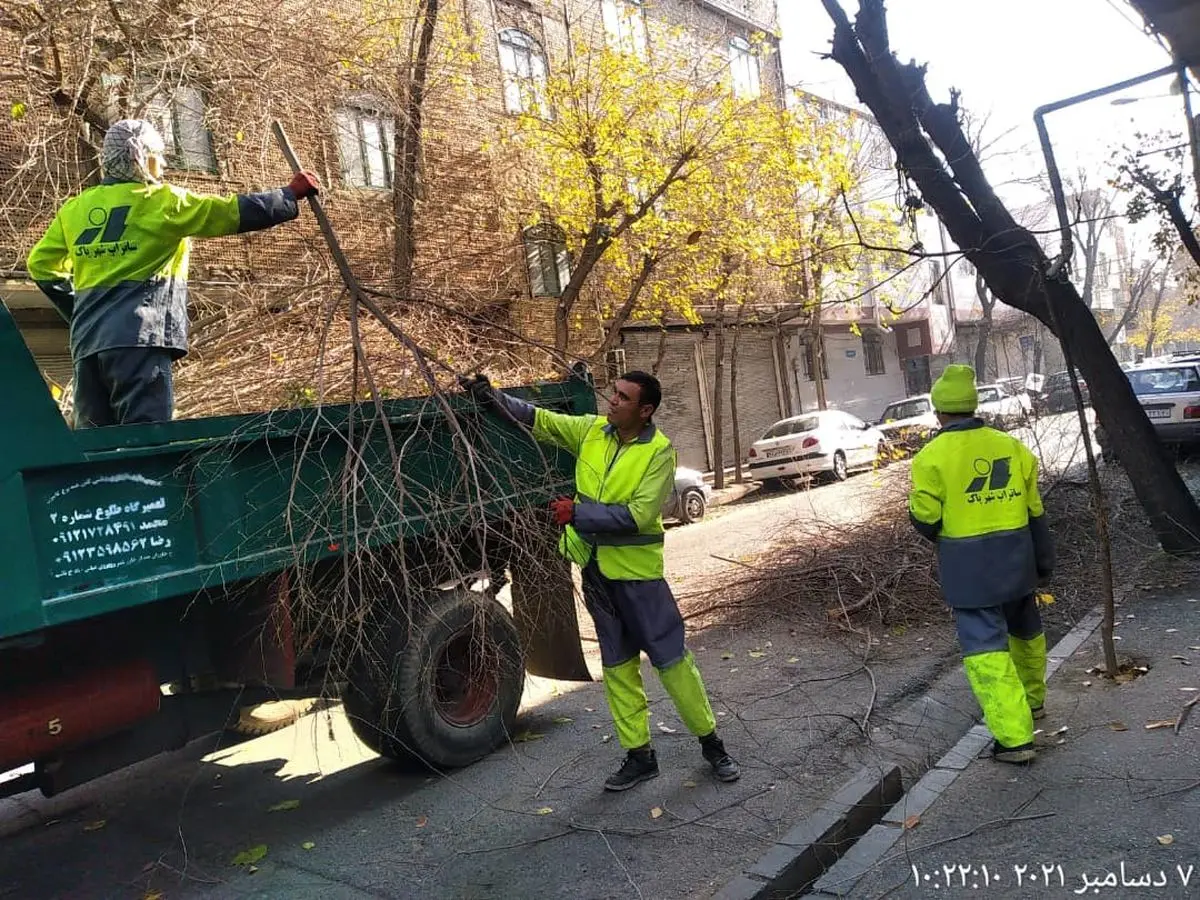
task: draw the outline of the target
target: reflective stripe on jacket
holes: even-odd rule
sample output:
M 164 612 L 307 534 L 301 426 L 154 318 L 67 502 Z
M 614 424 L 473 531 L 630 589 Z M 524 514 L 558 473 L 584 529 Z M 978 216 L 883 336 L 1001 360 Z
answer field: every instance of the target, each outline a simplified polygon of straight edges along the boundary
M 1038 488 L 1038 459 L 1021 442 L 1007 434 L 985 426 L 978 418 L 945 427 L 913 460 L 909 511 L 913 523 L 922 534 L 937 541 L 941 585 L 946 602 L 952 607 L 969 608 L 996 606 L 1034 594 L 1039 577 L 1049 577 L 1054 565 L 1053 543 L 1043 517 L 1045 512 Z
M 187 296 L 189 236 L 212 237 L 254 231 L 296 218 L 298 209 L 294 194 L 287 188 L 255 194 L 219 196 L 198 195 L 164 183 L 114 182 L 91 187 L 66 202 L 28 256 L 28 272 L 71 325 L 71 349 L 76 360 L 104 350 L 135 346 L 167 347 L 181 356 L 186 353 L 188 327 Z
M 538 440 L 559 446 L 576 456 L 576 502 L 574 523 L 565 527 L 559 550 L 577 565 L 585 566 L 594 555 L 602 575 L 613 580 L 650 580 L 664 577 L 662 506 L 672 489 L 677 456 L 669 439 L 650 423 L 634 441 L 622 444 L 615 430 L 600 416 L 574 416 L 561 414 L 538 408 L 534 419 L 533 436 Z

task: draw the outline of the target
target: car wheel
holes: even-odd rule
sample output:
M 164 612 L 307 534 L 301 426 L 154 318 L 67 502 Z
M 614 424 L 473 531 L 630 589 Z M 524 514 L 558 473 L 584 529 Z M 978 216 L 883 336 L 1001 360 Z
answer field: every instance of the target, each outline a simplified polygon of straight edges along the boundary
M 683 523 L 690 524 L 698 521 L 704 517 L 707 505 L 706 499 L 701 491 L 693 488 L 685 491 L 681 498 L 680 507 L 680 518 Z
M 839 450 L 834 453 L 832 472 L 834 477 L 837 481 L 845 481 L 849 474 L 846 456 L 843 451 Z

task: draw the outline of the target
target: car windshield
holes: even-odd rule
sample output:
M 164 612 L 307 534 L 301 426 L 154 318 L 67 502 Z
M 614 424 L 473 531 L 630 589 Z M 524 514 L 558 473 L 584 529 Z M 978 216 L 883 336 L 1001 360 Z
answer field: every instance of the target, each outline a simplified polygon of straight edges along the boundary
M 1001 394 L 999 390 L 995 388 L 985 388 L 978 391 L 978 401 L 981 403 L 995 402 L 1001 400 Z
M 1200 380 L 1195 367 L 1173 367 L 1171 368 L 1134 371 L 1127 373 L 1135 394 L 1141 396 L 1190 392 L 1200 392 Z
M 787 420 L 776 423 L 763 434 L 761 440 L 771 439 L 794 434 L 807 432 L 815 430 L 819 423 L 817 417 L 811 416 L 795 420 Z
M 924 399 L 917 399 L 891 404 L 885 410 L 881 418 L 882 422 L 895 421 L 919 417 L 929 411 L 929 402 Z
M 1052 374 L 1046 379 L 1045 388 L 1048 391 L 1054 391 L 1058 390 L 1069 389 L 1070 385 L 1068 373 L 1064 372 Z M 1082 388 L 1087 386 L 1083 378 L 1077 376 L 1077 383 Z

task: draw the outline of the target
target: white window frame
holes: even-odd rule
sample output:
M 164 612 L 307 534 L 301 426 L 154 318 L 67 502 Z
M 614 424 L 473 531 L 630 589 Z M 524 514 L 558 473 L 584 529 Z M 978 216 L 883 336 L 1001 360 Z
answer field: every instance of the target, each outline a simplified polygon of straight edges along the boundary
M 736 36 L 729 41 L 729 60 L 734 95 L 743 100 L 751 100 L 759 98 L 762 93 L 760 63 L 749 41 L 742 37 Z
M 634 55 L 643 60 L 648 57 L 648 45 L 643 0 L 602 0 L 602 16 L 605 30 L 606 44 L 614 51 Z
M 146 102 L 142 116 L 156 127 L 163 139 L 165 147 L 165 163 L 170 169 L 216 173 L 218 168 L 210 131 L 205 123 L 206 105 L 203 91 L 194 85 L 181 84 L 154 91 Z
M 394 118 L 382 111 L 380 105 L 361 99 L 342 103 L 334 113 L 334 126 L 343 180 L 349 187 L 379 190 L 389 190 L 393 187 L 395 123 Z
M 498 34 L 499 57 L 502 76 L 505 107 L 506 112 L 515 115 L 527 114 L 549 119 L 549 107 L 546 97 L 548 68 L 545 54 L 540 44 L 529 34 L 518 29 L 504 29 Z
M 530 289 L 532 297 L 560 297 L 571 279 L 572 267 L 565 236 L 561 228 L 551 223 L 542 223 L 525 229 L 522 234 L 526 255 L 526 266 L 530 284 Z

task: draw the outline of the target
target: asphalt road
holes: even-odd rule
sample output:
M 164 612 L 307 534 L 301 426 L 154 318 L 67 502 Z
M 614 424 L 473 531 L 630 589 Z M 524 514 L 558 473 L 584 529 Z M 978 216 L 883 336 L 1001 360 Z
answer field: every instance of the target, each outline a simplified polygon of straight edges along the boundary
M 728 745 L 743 763 L 744 777 L 735 786 L 711 781 L 695 745 L 645 666 L 662 777 L 623 795 L 604 794 L 600 784 L 620 760 L 600 684 L 570 685 L 530 678 L 514 742 L 468 770 L 437 775 L 406 773 L 375 757 L 354 739 L 338 707 L 318 713 L 277 734 L 238 743 L 228 736 L 165 755 L 52 799 L 29 794 L 0 801 L 0 898 L 168 900 L 259 897 L 304 900 L 378 897 L 527 898 L 661 898 L 708 895 L 835 789 L 871 752 L 879 729 L 887 730 L 893 709 L 957 662 L 953 636 L 946 616 L 866 644 L 860 635 L 828 635 L 772 619 L 748 628 L 713 627 L 690 637 Z M 672 528 L 667 540 L 670 576 L 681 591 L 717 585 L 787 533 L 789 523 L 814 514 L 851 521 L 865 513 L 881 478 L 905 476 L 900 466 L 804 492 L 758 496 L 718 510 L 700 524 Z M 1071 428 L 1065 426 L 1053 452 L 1065 458 Z M 246 852 L 257 861 L 234 864 Z

